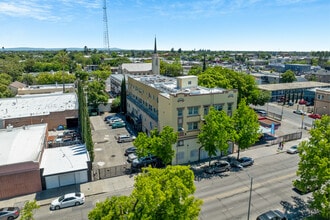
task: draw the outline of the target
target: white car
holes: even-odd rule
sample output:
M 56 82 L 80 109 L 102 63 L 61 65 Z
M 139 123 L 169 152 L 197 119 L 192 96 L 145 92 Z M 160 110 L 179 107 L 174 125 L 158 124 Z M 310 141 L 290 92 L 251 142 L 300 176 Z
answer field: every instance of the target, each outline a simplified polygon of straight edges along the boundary
M 288 150 L 287 148 L 287 153 L 291 154 L 295 154 L 298 153 L 298 146 L 297 145 L 293 145 L 295 146 L 291 146 Z
M 53 210 L 57 210 L 63 208 L 72 206 L 76 206 L 84 204 L 85 200 L 85 196 L 84 193 L 78 192 L 74 192 L 76 193 L 71 193 L 63 195 L 56 199 L 51 202 L 50 209 Z

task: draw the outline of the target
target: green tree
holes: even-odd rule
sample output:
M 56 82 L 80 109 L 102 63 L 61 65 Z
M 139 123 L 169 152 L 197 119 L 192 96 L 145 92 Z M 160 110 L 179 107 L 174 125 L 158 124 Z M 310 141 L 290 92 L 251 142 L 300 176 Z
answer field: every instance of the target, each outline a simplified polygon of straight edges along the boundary
M 105 91 L 105 84 L 98 81 L 93 81 L 88 83 L 88 89 L 87 87 L 88 94 L 87 92 L 88 98 L 88 104 L 89 104 L 95 109 L 97 109 L 99 104 L 106 104 L 108 101 L 108 96 Z
M 194 75 L 196 76 L 203 72 L 203 70 L 201 66 L 199 65 L 193 65 L 190 69 L 188 73 L 188 75 Z
M 313 191 L 313 198 L 310 202 L 311 208 L 316 210 L 326 219 L 330 219 L 330 148 L 330 117 L 325 115 L 321 119 L 315 121 L 315 127 L 309 131 L 311 136 L 309 140 L 301 142 L 298 147 L 300 159 L 298 166 L 297 175 L 299 179 L 294 181 L 294 186 L 299 189 L 303 192 Z
M 201 132 L 199 133 L 198 138 L 199 143 L 203 146 L 205 151 L 208 152 L 209 158 L 216 156 L 218 151 L 222 152 L 226 152 L 229 146 L 228 142 L 234 139 L 234 130 L 231 118 L 223 111 L 218 111 L 211 107 L 209 113 L 204 117 L 205 121 L 201 128 Z
M 178 138 L 178 136 L 177 132 L 174 132 L 173 128 L 169 127 L 170 126 L 165 126 L 160 133 L 157 129 L 152 130 L 150 133 L 150 137 L 148 137 L 145 133 L 141 132 L 139 133 L 137 138 L 135 139 L 134 144 L 137 148 L 137 155 L 141 157 L 150 154 L 154 155 L 161 159 L 161 160 L 165 165 L 170 164 L 174 156 L 174 151 L 172 147 L 172 145 L 176 143 Z
M 24 205 L 24 206 L 21 210 L 21 214 L 20 219 L 23 220 L 34 220 L 34 212 L 35 210 L 40 208 L 41 207 L 37 204 L 36 200 L 32 200 L 34 201 L 27 201 Z
M 59 52 L 56 56 L 60 63 L 61 63 L 62 67 L 62 79 L 63 89 L 63 93 L 65 92 L 65 88 L 64 73 L 65 67 L 68 62 L 69 62 L 69 58 L 67 54 L 66 50 L 63 50 Z
M 282 74 L 281 75 L 281 82 L 286 83 L 290 83 L 297 80 L 295 76 L 295 73 L 293 71 L 289 70 L 288 70 Z
M 248 104 L 254 102 L 258 103 L 263 104 L 264 99 L 256 100 L 254 99 L 258 98 L 262 98 L 262 96 L 257 95 L 258 88 L 255 81 L 254 77 L 250 75 L 244 73 L 236 72 L 235 71 L 217 66 L 218 67 L 211 67 L 207 68 L 205 72 L 203 72 L 198 75 L 198 79 L 199 85 L 204 86 L 210 88 L 218 87 L 228 89 L 238 89 L 238 104 L 245 97 Z
M 146 219 L 150 220 L 163 219 L 198 219 L 198 216 L 201 209 L 202 200 L 196 199 L 193 195 L 196 189 L 194 183 L 194 175 L 188 166 L 169 166 L 164 169 L 146 168 L 143 171 L 140 175 L 136 176 L 134 188 L 131 195 L 127 196 L 115 196 L 108 199 L 103 202 L 97 203 L 96 207 L 87 215 L 89 219 L 97 220 L 138 219 Z
M 127 97 L 126 86 L 126 81 L 124 76 L 121 84 L 121 89 L 120 93 L 121 91 L 120 98 L 120 111 L 124 113 L 125 115 L 127 111 L 127 102 L 126 95 Z
M 242 99 L 238 106 L 239 107 L 235 110 L 233 115 L 234 129 L 236 132 L 235 138 L 235 142 L 238 146 L 238 150 L 237 159 L 239 159 L 240 151 L 241 149 L 245 149 L 250 147 L 252 145 L 259 139 L 260 135 L 259 128 L 260 130 L 260 124 L 259 124 L 257 115 L 254 110 L 247 105 L 246 104 L 245 99 Z

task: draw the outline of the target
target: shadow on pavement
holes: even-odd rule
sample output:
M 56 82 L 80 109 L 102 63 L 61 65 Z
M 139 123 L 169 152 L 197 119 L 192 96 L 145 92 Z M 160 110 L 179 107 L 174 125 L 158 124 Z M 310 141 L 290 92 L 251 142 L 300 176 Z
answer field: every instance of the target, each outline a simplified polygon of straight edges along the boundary
M 303 219 L 311 215 L 312 214 L 310 209 L 309 208 L 309 203 L 298 197 L 294 196 L 292 197 L 293 201 L 292 203 L 285 201 L 281 201 L 280 203 L 283 207 L 283 209 L 288 218 L 293 220 L 296 219 Z

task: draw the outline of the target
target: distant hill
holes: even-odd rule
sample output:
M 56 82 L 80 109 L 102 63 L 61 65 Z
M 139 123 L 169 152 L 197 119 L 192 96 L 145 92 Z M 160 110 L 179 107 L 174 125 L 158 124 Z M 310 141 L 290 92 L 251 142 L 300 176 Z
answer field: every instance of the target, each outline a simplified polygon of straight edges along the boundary
M 83 48 L 42 48 L 24 47 L 19 47 L 15 48 L 4 48 L 0 49 L 0 51 L 57 51 L 65 49 L 68 51 L 82 51 L 85 49 Z M 116 48 L 110 48 L 110 51 L 115 51 L 122 50 L 124 49 Z M 106 50 L 103 48 L 89 48 L 87 49 L 93 50 L 95 49 L 100 51 L 101 50 Z

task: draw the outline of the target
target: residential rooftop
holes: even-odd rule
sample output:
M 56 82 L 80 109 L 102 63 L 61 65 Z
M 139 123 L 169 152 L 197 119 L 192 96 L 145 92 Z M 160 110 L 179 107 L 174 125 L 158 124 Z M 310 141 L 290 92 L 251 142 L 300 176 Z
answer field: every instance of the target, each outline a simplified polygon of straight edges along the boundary
M 4 119 L 24 117 L 33 116 L 43 115 L 47 115 L 51 112 L 57 112 L 69 110 L 74 110 L 78 109 L 78 102 L 77 97 L 75 93 L 64 93 L 61 92 L 57 93 L 45 94 L 25 95 L 17 96 L 13 98 L 6 98 L 0 99 L 0 118 Z

